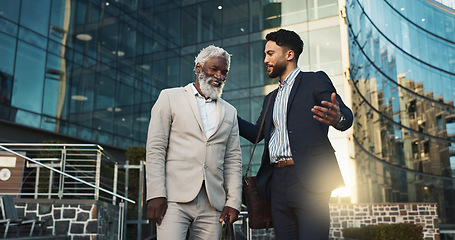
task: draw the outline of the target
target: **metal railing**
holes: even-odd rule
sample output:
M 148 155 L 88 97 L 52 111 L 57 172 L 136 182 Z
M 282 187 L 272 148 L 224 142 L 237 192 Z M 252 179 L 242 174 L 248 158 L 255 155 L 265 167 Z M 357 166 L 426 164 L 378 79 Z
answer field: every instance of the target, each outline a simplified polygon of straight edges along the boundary
M 127 219 L 128 207 L 127 203 L 125 203 L 123 216 L 125 226 L 129 225 L 128 224 L 136 226 L 137 236 L 137 240 L 142 239 L 141 232 L 142 234 L 142 225 L 149 224 L 149 219 L 143 219 L 144 197 L 143 195 L 144 191 L 144 179 L 145 165 L 145 161 L 140 161 L 138 165 L 130 164 L 128 159 L 125 164 L 120 164 L 116 163 L 114 170 L 114 188 L 112 192 L 117 193 L 118 188 L 119 184 L 119 170 L 124 170 L 124 193 L 125 197 L 129 197 L 129 187 L 130 171 L 139 171 L 137 185 L 138 183 L 137 194 L 137 205 L 136 209 L 137 219 Z M 123 234 L 123 238 L 127 239 L 126 238 L 126 230 Z M 152 233 L 152 237 L 156 237 L 154 233 Z M 115 202 L 115 196 L 112 201 Z
M 80 197 L 88 197 L 97 200 L 101 199 L 100 192 L 106 194 L 111 197 L 112 204 L 116 206 L 116 198 L 120 199 L 119 205 L 118 233 L 119 239 L 124 239 L 125 235 L 126 217 L 126 209 L 125 202 L 137 203 L 127 197 L 117 194 L 116 189 L 117 180 L 112 187 L 116 191 L 114 192 L 100 186 L 102 160 L 113 162 L 101 146 L 94 144 L 22 144 L 0 143 L 0 157 L 3 158 L 0 165 L 0 177 L 4 181 L 10 180 L 10 188 L 3 188 L 0 194 L 32 196 L 35 198 L 48 196 L 49 199 L 56 196 L 60 199 L 67 197 L 69 198 Z M 34 181 L 34 187 L 30 189 L 24 189 L 23 185 Z M 18 176 L 12 176 L 10 169 Z
M 0 149 L 12 156 L 16 156 L 26 160 L 24 174 L 16 177 L 23 178 L 14 180 L 20 182 L 22 191 L 18 192 L 17 189 L 11 189 L 16 191 L 6 192 L 3 190 L 2 194 L 29 196 L 36 198 L 40 196 L 46 196 L 49 198 L 56 196 L 61 199 L 67 197 L 73 198 L 77 195 L 79 197 L 88 196 L 93 199 L 99 200 L 101 191 L 111 196 L 133 203 L 134 201 L 104 188 L 100 186 L 100 181 L 101 161 L 102 157 L 109 158 L 100 145 L 92 144 L 23 144 L 0 143 Z M 22 186 L 25 184 L 29 184 L 33 181 L 33 188 Z

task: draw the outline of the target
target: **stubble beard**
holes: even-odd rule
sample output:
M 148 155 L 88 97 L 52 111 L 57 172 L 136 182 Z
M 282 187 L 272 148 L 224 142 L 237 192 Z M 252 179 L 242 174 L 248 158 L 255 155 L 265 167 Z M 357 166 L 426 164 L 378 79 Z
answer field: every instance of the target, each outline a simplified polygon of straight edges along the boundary
M 286 69 L 286 65 L 279 62 L 277 62 L 273 68 L 272 72 L 271 72 L 268 74 L 269 78 L 275 78 L 279 77 L 284 73 Z
M 220 97 L 221 97 L 223 88 L 224 86 L 224 82 L 217 79 L 213 77 L 207 77 L 204 72 L 200 72 L 197 77 L 198 79 L 200 89 L 203 95 L 208 98 L 212 99 L 216 99 Z M 214 81 L 219 83 L 219 87 L 212 86 L 209 81 Z

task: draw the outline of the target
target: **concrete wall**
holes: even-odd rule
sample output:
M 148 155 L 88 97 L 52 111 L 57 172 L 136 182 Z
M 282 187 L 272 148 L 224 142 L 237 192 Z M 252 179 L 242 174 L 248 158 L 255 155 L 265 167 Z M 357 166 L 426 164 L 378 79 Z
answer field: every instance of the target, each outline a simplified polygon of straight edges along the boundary
M 15 199 L 16 206 L 19 216 L 37 217 L 48 222 L 48 232 L 57 235 L 61 235 L 70 236 L 72 240 L 91 240 L 118 239 L 118 227 L 119 211 L 118 207 L 101 201 L 89 200 L 63 200 L 41 199 Z M 361 227 L 367 225 L 402 223 L 404 222 L 423 225 L 424 240 L 439 240 L 439 232 L 437 208 L 437 203 L 393 203 L 389 204 L 330 204 L 331 224 L 329 235 L 331 240 L 343 240 L 342 229 L 348 227 Z M 273 239 L 274 235 L 273 229 L 267 230 L 252 230 L 251 234 L 254 239 Z M 236 222 L 235 226 L 236 234 L 239 239 L 245 239 L 246 235 L 246 227 L 244 222 L 241 220 Z
M 342 228 L 353 227 L 360 227 L 368 225 L 387 224 L 405 223 L 419 224 L 423 225 L 424 240 L 439 240 L 439 233 L 437 207 L 437 203 L 391 203 L 389 204 L 330 204 L 330 211 L 331 219 L 329 235 L 329 240 L 344 240 L 342 233 Z M 253 230 L 249 233 L 253 239 L 261 239 L 263 240 L 274 239 L 274 229 L 267 230 L 263 229 L 257 230 Z M 246 225 L 242 218 L 235 223 L 235 227 L 237 239 L 246 239 L 247 233 Z
M 342 236 L 342 229 L 348 227 L 360 227 L 368 225 L 403 223 L 419 224 L 423 225 L 424 240 L 439 240 L 439 232 L 437 206 L 437 203 L 391 203 L 389 204 L 331 204 L 330 209 L 331 219 L 330 238 L 336 240 L 344 239 Z
M 93 240 L 118 239 L 118 231 L 119 207 L 101 201 L 91 200 L 67 200 L 45 199 L 15 199 L 16 208 L 18 212 L 19 217 L 25 216 L 47 221 L 47 233 L 55 235 L 69 236 L 71 240 Z

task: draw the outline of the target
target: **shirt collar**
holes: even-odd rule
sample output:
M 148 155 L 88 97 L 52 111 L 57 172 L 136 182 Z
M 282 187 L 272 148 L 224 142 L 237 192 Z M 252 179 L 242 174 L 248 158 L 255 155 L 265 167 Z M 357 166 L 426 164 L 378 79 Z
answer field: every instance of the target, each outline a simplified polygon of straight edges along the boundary
M 300 68 L 298 67 L 296 67 L 284 80 L 282 84 L 280 80 L 279 83 L 279 87 L 280 89 L 286 85 L 292 85 L 296 77 L 300 71 Z
M 194 85 L 194 84 L 195 83 L 191 84 L 193 91 L 194 95 L 197 97 L 202 99 L 207 102 L 216 101 L 216 99 L 212 99 L 210 98 L 206 99 L 205 97 L 200 94 Z

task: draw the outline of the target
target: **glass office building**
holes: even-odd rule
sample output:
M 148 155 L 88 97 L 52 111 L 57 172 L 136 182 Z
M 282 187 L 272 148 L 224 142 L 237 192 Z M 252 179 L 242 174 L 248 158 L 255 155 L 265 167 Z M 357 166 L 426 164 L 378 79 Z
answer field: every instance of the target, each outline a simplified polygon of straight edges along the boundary
M 264 34 L 284 26 L 299 33 L 305 42 L 305 50 L 298 63 L 303 70 L 325 70 L 339 88 L 345 86 L 341 58 L 339 9 L 337 0 L 310 1 L 304 0 L 141 0 L 137 1 L 125 0 L 39 0 L 0 0 L 0 124 L 8 127 L 9 134 L 1 134 L 0 141 L 15 141 L 30 142 L 29 138 L 14 131 L 20 128 L 36 131 L 42 140 L 50 140 L 57 135 L 71 139 L 92 142 L 122 150 L 132 145 L 145 145 L 150 111 L 161 90 L 165 88 L 183 86 L 195 80 L 194 59 L 200 49 L 210 44 L 221 46 L 232 54 L 232 62 L 223 97 L 237 108 L 239 115 L 248 120 L 255 121 L 259 113 L 265 95 L 276 87 L 277 79 L 268 79 L 263 62 Z M 251 144 L 242 138 L 242 149 L 246 159 L 250 154 Z M 253 171 L 257 170 L 262 146 L 258 147 Z M 334 141 L 343 142 L 343 135 L 336 135 Z
M 151 107 L 163 88 L 183 86 L 194 81 L 194 58 L 201 48 L 211 44 L 223 47 L 232 54 L 232 62 L 223 97 L 237 108 L 239 116 L 254 122 L 259 113 L 265 95 L 276 87 L 277 79 L 268 79 L 263 62 L 264 35 L 281 27 L 296 31 L 305 42 L 305 49 L 299 60 L 299 67 L 306 71 L 324 70 L 329 74 L 339 93 L 355 114 L 354 128 L 343 133 L 331 129 L 329 133 L 342 169 L 347 174 L 350 164 L 356 166 L 357 185 L 352 187 L 353 176 L 343 175 L 348 185 L 346 190 L 355 202 L 438 202 L 442 224 L 455 224 L 455 196 L 454 192 L 455 162 L 455 10 L 442 4 L 448 0 L 346 0 L 346 9 L 343 0 L 103 0 L 0 0 L 0 142 L 18 141 L 23 142 L 51 140 L 63 135 L 67 140 L 93 142 L 122 152 L 130 146 L 145 144 Z M 244 163 L 248 161 L 253 145 L 241 138 Z M 254 159 L 253 174 L 257 170 L 263 146 L 259 144 Z
M 350 74 L 352 89 L 353 110 L 355 114 L 353 137 L 355 145 L 355 157 L 357 169 L 358 202 L 436 202 L 438 206 L 442 233 L 448 228 L 454 229 L 455 224 L 455 135 L 455 10 L 432 0 L 394 0 L 348 0 L 346 4 L 350 54 Z

